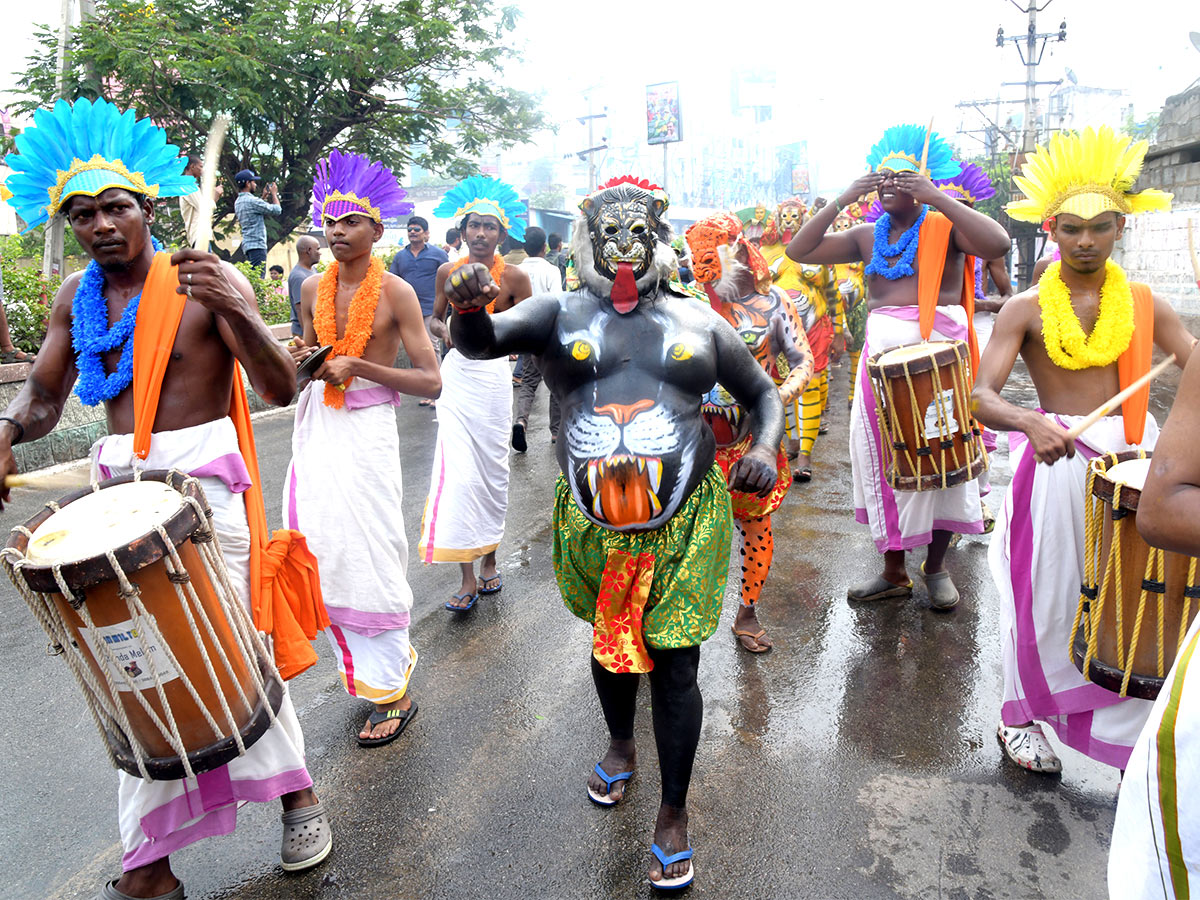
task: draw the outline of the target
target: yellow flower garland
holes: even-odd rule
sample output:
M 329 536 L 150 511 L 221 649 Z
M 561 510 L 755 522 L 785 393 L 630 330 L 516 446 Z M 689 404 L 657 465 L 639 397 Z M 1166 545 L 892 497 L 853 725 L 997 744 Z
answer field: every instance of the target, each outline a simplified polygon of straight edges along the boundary
M 1090 335 L 1086 335 L 1071 303 L 1070 291 L 1060 276 L 1061 262 L 1050 263 L 1039 282 L 1039 302 L 1041 310 L 1043 339 L 1047 353 L 1054 364 L 1062 368 L 1073 370 L 1111 365 L 1128 348 L 1134 330 L 1134 313 L 1132 292 L 1123 269 L 1110 260 L 1106 260 L 1105 282 L 1101 290 L 1098 318 Z

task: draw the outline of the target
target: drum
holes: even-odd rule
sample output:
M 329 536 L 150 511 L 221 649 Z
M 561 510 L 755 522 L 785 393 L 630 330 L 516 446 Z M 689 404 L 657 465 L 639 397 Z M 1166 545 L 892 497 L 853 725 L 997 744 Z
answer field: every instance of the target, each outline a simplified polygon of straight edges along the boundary
M 969 410 L 971 385 L 968 345 L 961 341 L 935 341 L 899 346 L 874 355 L 866 363 L 875 396 L 887 482 L 894 490 L 909 491 L 938 490 L 964 483 L 979 476 L 987 467 L 987 457 L 981 441 L 981 433 Z
M 1155 699 L 1181 645 L 1198 607 L 1197 558 L 1149 547 L 1137 532 L 1136 518 L 1140 494 L 1150 467 L 1150 456 L 1141 450 L 1094 458 L 1089 465 L 1085 501 L 1085 573 L 1069 653 L 1086 678 L 1123 696 Z
M 116 766 L 147 779 L 177 779 L 212 770 L 243 754 L 270 727 L 282 699 L 282 683 L 273 662 L 229 578 L 211 526 L 211 514 L 198 481 L 175 471 L 156 471 L 112 478 L 64 497 L 15 529 L 0 556 L 7 572 L 50 637 L 52 652 L 63 654 L 74 673 Z

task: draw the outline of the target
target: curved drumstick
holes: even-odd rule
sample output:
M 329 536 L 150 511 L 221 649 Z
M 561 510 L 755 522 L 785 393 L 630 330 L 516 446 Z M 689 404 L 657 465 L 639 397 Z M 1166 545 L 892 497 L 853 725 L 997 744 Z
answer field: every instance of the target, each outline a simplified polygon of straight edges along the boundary
M 64 490 L 88 485 L 92 481 L 89 465 L 50 472 L 35 472 L 24 474 L 14 474 L 4 477 L 4 488 L 28 488 L 46 490 Z
M 1189 257 L 1198 288 L 1200 285 L 1200 255 L 1197 254 L 1195 247 L 1195 241 L 1193 233 L 1193 221 L 1189 217 L 1188 224 L 1188 241 Z
M 1167 358 L 1109 400 L 1091 412 L 1082 420 L 1067 431 L 1067 435 L 1072 439 L 1076 438 L 1103 417 L 1107 415 L 1125 400 L 1151 381 L 1160 374 L 1169 366 L 1175 362 L 1176 358 L 1174 354 L 1170 354 Z
M 217 114 L 207 136 L 203 158 L 200 190 L 210 209 L 215 211 L 215 199 L 214 195 L 216 172 L 221 150 L 231 119 L 227 114 Z M 194 249 L 207 251 L 212 235 L 212 218 L 214 213 L 210 211 L 208 215 L 202 217 L 194 244 Z

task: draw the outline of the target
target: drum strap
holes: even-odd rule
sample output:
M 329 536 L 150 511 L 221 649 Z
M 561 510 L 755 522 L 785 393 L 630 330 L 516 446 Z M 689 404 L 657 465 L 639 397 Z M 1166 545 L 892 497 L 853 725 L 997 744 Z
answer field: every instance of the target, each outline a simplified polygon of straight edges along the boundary
M 1129 346 L 1117 359 L 1119 385 L 1123 389 L 1150 370 L 1153 351 L 1154 323 L 1153 299 L 1150 287 L 1144 283 L 1130 282 L 1134 307 L 1134 330 Z M 1122 403 L 1122 413 L 1126 444 L 1139 445 L 1143 438 L 1151 385 L 1147 385 Z
M 240 451 L 250 476 L 251 486 L 243 494 L 250 534 L 250 570 L 252 613 L 256 627 L 272 635 L 276 665 L 286 680 L 314 665 L 318 657 L 309 642 L 330 623 L 324 607 L 315 558 L 300 533 L 281 529 L 270 540 L 248 402 L 236 362 L 229 414 L 237 432 Z M 178 269 L 170 264 L 170 253 L 157 253 L 145 283 L 134 332 L 133 388 L 134 392 L 134 453 L 143 460 L 149 453 L 161 388 L 186 302 L 186 296 L 178 293 Z
M 931 209 L 927 214 L 918 238 L 917 267 L 919 318 L 920 332 L 924 340 L 928 340 L 932 332 L 953 224 L 945 215 Z M 974 308 L 974 257 L 966 256 L 964 262 L 964 274 L 961 301 L 966 313 L 972 382 L 979 363 L 979 348 L 973 322 Z

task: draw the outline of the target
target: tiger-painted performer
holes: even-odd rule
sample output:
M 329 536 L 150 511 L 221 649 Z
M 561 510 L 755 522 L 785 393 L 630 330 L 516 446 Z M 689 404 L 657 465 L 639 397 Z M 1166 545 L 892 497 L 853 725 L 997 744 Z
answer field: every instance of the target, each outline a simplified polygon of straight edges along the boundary
M 778 388 L 783 405 L 793 403 L 800 395 L 812 374 L 812 355 L 799 314 L 786 292 L 772 285 L 767 264 L 755 247 L 746 239 L 739 218 L 729 213 L 719 213 L 698 221 L 685 233 L 691 252 L 694 279 L 706 290 L 712 307 L 736 330 L 765 371 L 771 372 L 780 356 L 785 359 L 787 375 Z M 771 514 L 778 508 L 792 481 L 787 455 L 780 446 L 777 456 L 777 478 L 768 496 L 731 491 L 733 514 L 741 535 L 741 603 L 732 629 L 742 648 L 760 654 L 773 646 L 757 616 L 757 603 L 774 557 Z M 745 409 L 718 383 L 704 399 L 702 410 L 717 443 L 716 461 L 726 475 L 754 442 Z
M 640 673 L 648 673 L 663 793 L 652 846 L 651 884 L 658 889 L 679 889 L 693 880 L 692 851 L 688 843 L 686 798 L 702 723 L 702 700 L 697 681 L 700 645 L 718 624 L 727 575 L 732 523 L 728 488 L 767 496 L 777 480 L 776 458 L 783 433 L 783 412 L 776 387 L 732 326 L 705 305 L 680 301 L 666 290 L 675 261 L 665 193 L 655 185 L 626 176 L 609 182 L 583 200 L 571 247 L 583 286 L 577 292 L 537 295 L 509 311 L 489 316 L 480 311 L 498 290 L 484 265 L 466 265 L 445 281 L 445 294 L 456 309 L 451 328 L 455 346 L 472 359 L 525 352 L 539 355 L 545 380 L 558 397 L 564 421 L 556 451 L 560 468 L 554 510 L 554 569 L 565 603 L 574 614 L 595 624 L 591 671 L 611 738 L 608 750 L 593 769 L 586 788 L 593 802 L 606 807 L 619 803 L 635 768 L 634 721 Z M 754 442 L 725 478 L 715 460 L 715 441 L 702 416 L 700 402 L 717 381 L 747 410 Z

